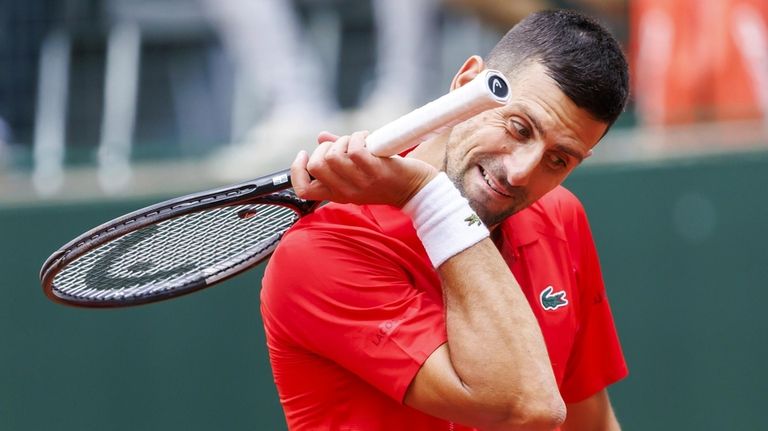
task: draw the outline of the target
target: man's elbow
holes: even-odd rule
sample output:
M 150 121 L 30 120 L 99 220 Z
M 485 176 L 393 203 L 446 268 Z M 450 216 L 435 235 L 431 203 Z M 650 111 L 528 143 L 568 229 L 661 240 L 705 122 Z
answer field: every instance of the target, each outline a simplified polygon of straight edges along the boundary
M 496 430 L 509 430 L 546 431 L 553 430 L 561 426 L 566 417 L 566 407 L 561 397 L 557 393 L 551 396 L 540 396 L 533 399 L 521 400 L 509 408 L 503 419 L 495 424 L 489 429 Z

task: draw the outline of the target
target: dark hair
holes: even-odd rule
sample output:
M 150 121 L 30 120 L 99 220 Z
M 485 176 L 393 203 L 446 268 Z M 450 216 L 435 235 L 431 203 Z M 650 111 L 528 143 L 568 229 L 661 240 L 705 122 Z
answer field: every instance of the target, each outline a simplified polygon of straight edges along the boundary
M 596 119 L 611 125 L 623 111 L 629 95 L 629 76 L 627 62 L 618 42 L 607 30 L 594 20 L 574 11 L 559 10 L 537 12 L 527 17 L 511 29 L 497 44 L 488 56 L 487 66 L 512 74 L 521 66 L 535 60 L 545 67 L 548 74 L 565 94 L 579 107 L 586 110 Z

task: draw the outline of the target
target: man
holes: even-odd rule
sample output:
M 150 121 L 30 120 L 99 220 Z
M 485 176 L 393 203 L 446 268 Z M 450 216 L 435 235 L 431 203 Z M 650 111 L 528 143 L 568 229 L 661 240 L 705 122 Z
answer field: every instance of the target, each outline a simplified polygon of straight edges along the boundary
M 605 294 L 598 262 L 583 207 L 560 183 L 586 157 L 625 107 L 628 89 L 627 64 L 616 41 L 596 23 L 572 11 L 535 13 L 516 26 L 499 42 L 486 59 L 471 56 L 456 74 L 451 89 L 461 87 L 486 68 L 498 69 L 508 76 L 512 98 L 506 106 L 487 111 L 416 147 L 407 157 L 377 158 L 365 150 L 365 131 L 339 138 L 322 132 L 314 154 L 299 153 L 291 168 L 295 190 L 301 197 L 351 203 L 328 205 L 300 221 L 283 239 L 265 272 L 262 294 L 262 312 L 275 381 L 290 429 L 421 430 L 467 429 L 562 430 L 618 430 L 605 388 L 627 374 Z

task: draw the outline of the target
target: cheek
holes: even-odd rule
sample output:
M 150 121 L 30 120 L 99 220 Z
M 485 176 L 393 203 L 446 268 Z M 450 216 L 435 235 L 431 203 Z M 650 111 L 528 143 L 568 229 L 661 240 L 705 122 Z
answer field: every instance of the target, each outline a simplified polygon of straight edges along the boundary
M 465 145 L 469 143 L 476 145 L 484 143 L 491 139 L 497 139 L 500 133 L 505 133 L 504 121 L 500 120 L 494 115 L 493 111 L 487 111 L 455 126 L 452 131 L 450 140 L 460 145 Z
M 453 161 L 455 165 L 465 167 L 474 163 L 483 158 L 499 156 L 507 152 L 505 145 L 506 131 L 488 128 L 482 129 L 478 129 L 471 130 L 463 130 L 453 134 L 446 146 L 447 154 L 447 159 Z

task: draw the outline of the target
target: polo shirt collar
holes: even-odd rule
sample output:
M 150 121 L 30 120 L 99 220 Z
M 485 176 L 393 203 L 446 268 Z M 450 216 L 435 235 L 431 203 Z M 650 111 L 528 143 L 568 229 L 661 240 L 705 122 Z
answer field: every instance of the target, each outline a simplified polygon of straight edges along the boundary
M 536 241 L 543 236 L 547 236 L 556 238 L 565 241 L 566 237 L 562 224 L 557 220 L 552 219 L 543 209 L 540 203 L 536 202 L 530 206 L 507 218 L 500 227 L 503 239 L 508 244 L 515 248 L 517 248 L 528 245 Z

